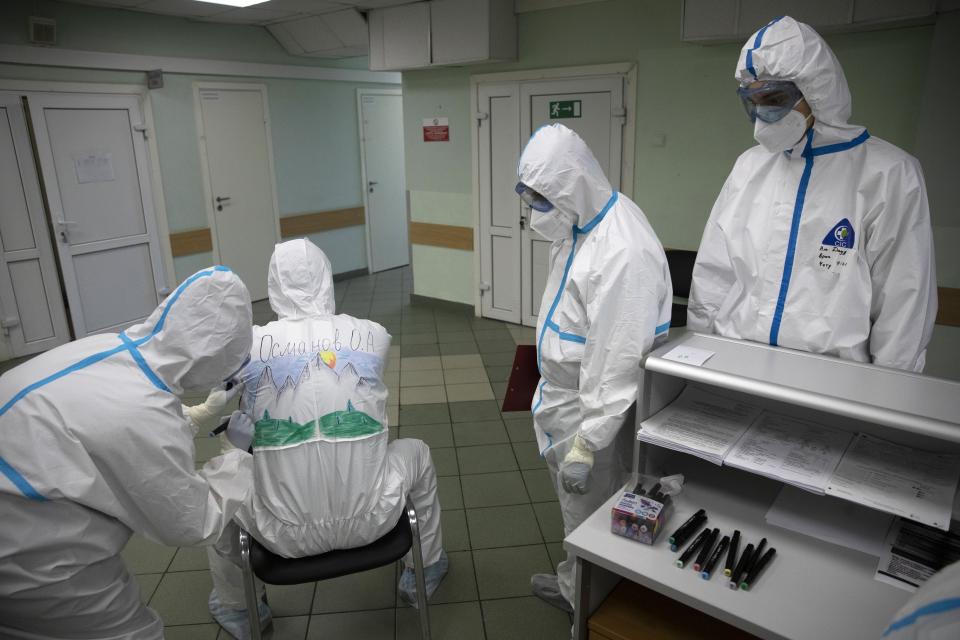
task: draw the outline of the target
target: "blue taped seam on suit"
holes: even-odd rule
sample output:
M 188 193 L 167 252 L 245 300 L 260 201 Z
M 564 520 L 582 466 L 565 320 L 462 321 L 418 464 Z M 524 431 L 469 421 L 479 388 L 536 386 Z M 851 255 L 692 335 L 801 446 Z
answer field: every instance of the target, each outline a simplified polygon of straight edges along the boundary
M 149 366 L 131 339 L 124 332 L 120 332 L 119 336 L 122 341 L 128 346 L 128 350 L 131 355 L 146 377 L 160 390 L 166 392 L 170 392 L 169 388 L 164 383 Z
M 668 331 L 671 325 L 670 321 L 660 325 L 655 328 L 655 336 L 663 333 Z
M 960 598 L 948 598 L 946 599 L 932 602 L 919 608 L 915 611 L 898 620 L 891 623 L 881 637 L 885 637 L 894 632 L 914 624 L 923 616 L 941 614 L 960 608 Z
M 567 278 L 575 255 L 578 236 L 587 233 L 595 227 L 606 215 L 618 199 L 619 193 L 615 190 L 604 206 L 592 220 L 582 228 L 573 225 L 573 244 L 564 269 L 563 275 L 554 300 L 549 310 L 538 340 L 537 349 L 538 369 L 542 375 L 541 359 L 542 344 L 547 328 L 552 329 L 558 333 L 561 339 L 585 344 L 586 339 L 576 334 L 561 332 L 557 324 L 553 322 L 552 318 L 562 296 Z
M 93 354 L 22 389 L 0 408 L 0 418 L 15 404 L 33 391 L 67 375 L 92 365 L 120 352 L 129 352 L 153 384 L 168 392 L 170 391 L 149 367 L 136 348 L 155 336 L 161 330 L 166 317 L 173 305 L 187 287 L 201 277 L 209 276 L 218 271 L 229 272 L 229 268 L 215 265 L 212 269 L 195 274 L 182 283 L 170 298 L 159 321 L 150 334 L 136 341 L 130 340 L 123 332 L 119 336 L 124 343 L 115 348 Z M 26 497 L 38 501 L 47 501 L 12 465 L 0 456 L 0 470 Z
M 772 346 L 778 346 L 778 338 L 791 277 L 802 212 L 814 162 L 814 157 L 840 152 L 856 147 L 869 139 L 870 135 L 866 129 L 855 138 L 849 141 L 816 148 L 812 147 L 814 129 L 810 128 L 807 132 L 807 140 L 804 150 L 801 155 L 805 160 L 805 167 L 798 187 L 781 284 L 771 328 L 769 341 Z
M 753 65 L 752 56 L 754 50 L 758 49 L 761 45 L 763 36 L 768 28 L 780 20 L 784 16 L 779 16 L 770 21 L 770 22 L 758 31 L 752 48 L 748 49 L 745 61 L 747 70 L 756 78 L 759 78 Z

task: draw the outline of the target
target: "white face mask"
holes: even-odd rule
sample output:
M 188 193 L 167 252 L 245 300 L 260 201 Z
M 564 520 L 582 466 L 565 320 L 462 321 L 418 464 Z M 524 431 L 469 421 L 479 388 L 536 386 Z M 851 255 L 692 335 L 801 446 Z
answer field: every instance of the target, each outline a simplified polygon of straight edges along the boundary
M 573 224 L 562 214 L 555 208 L 548 212 L 541 212 L 530 208 L 531 219 L 530 220 L 530 227 L 539 234 L 551 240 L 558 240 L 572 236 Z
M 764 148 L 773 153 L 785 151 L 791 149 L 800 141 L 807 129 L 807 121 L 812 114 L 805 116 L 796 110 L 792 110 L 781 119 L 773 123 L 767 123 L 757 118 L 755 125 L 754 137 Z

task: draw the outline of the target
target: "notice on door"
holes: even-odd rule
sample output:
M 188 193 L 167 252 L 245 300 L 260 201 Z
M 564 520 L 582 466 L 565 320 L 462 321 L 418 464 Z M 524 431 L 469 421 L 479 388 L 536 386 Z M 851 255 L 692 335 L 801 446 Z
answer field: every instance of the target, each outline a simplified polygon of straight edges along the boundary
M 112 162 L 112 154 L 109 152 L 90 152 L 86 153 L 75 154 L 73 157 L 77 178 L 79 184 L 103 182 L 107 182 L 115 180 L 114 168 Z
M 581 118 L 581 100 L 569 100 L 567 101 L 553 101 L 549 102 L 549 117 L 552 119 Z
M 423 118 L 423 142 L 449 141 L 449 125 L 447 117 Z

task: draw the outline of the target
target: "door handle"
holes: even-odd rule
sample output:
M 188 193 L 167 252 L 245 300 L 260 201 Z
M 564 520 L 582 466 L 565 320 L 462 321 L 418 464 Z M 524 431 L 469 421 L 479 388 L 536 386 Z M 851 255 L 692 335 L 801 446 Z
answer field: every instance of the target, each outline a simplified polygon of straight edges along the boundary
M 373 193 L 374 192 L 374 188 L 373 187 L 379 183 L 375 181 L 368 181 L 368 189 L 369 193 Z
M 521 213 L 520 220 L 520 228 L 521 230 L 525 229 L 527 221 L 526 215 L 522 214 Z
M 3 317 L 0 321 L 0 327 L 2 327 L 4 337 L 10 335 L 10 329 L 15 327 L 19 325 L 20 321 L 19 317 L 13 316 Z
M 221 197 L 217 196 L 215 200 L 217 204 L 217 210 L 222 212 L 223 208 L 223 203 L 230 201 L 232 199 L 229 197 Z
M 65 242 L 69 242 L 69 227 L 79 224 L 74 221 L 69 221 L 62 218 L 58 218 L 56 222 L 61 238 Z

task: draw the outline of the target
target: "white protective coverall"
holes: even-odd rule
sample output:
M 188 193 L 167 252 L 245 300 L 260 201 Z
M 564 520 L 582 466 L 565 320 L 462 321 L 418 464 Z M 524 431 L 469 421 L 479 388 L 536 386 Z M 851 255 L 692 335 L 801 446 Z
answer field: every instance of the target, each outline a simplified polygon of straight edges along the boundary
M 549 272 L 538 316 L 537 351 L 541 380 L 533 398 L 532 413 L 539 448 L 547 463 L 559 498 L 566 533 L 570 533 L 625 482 L 632 445 L 631 428 L 620 430 L 639 392 L 640 361 L 658 338 L 666 338 L 671 317 L 672 288 L 664 250 L 640 208 L 625 196 L 614 191 L 588 146 L 576 133 L 558 123 L 540 128 L 530 139 L 519 161 L 519 180 L 549 200 L 555 209 L 535 216 L 556 217 L 561 220 L 550 251 Z M 558 481 L 559 468 L 578 434 L 595 458 L 586 495 L 567 494 Z M 573 603 L 573 560 L 569 557 L 558 566 L 559 587 L 566 600 Z M 619 433 L 623 441 L 614 443 Z
M 384 327 L 372 321 L 336 314 L 331 265 L 321 249 L 301 238 L 276 245 L 268 270 L 268 296 L 278 320 L 253 329 L 251 361 L 241 374 L 245 387 L 240 407 L 256 421 L 253 449 L 255 493 L 236 515 L 239 523 L 267 548 L 283 557 L 301 557 L 361 546 L 377 540 L 396 526 L 409 493 L 419 516 L 424 566 L 440 560 L 442 545 L 436 475 L 428 447 L 421 440 L 401 439 L 388 444 L 387 403 L 388 391 L 382 377 L 392 339 Z M 231 539 L 217 544 L 219 554 L 209 553 L 215 589 L 222 604 L 233 609 L 245 609 L 239 570 L 229 559 L 237 554 Z M 413 568 L 412 556 L 407 554 L 406 565 Z
M 919 589 L 895 615 L 881 637 L 886 640 L 950 640 L 960 637 L 960 562 L 955 562 L 934 575 Z
M 688 313 L 689 329 L 921 372 L 937 309 L 933 239 L 924 180 L 918 161 L 900 149 L 847 122 L 851 112 L 851 97 L 841 66 L 828 46 L 813 29 L 786 16 L 768 24 L 748 40 L 740 55 L 735 77 L 742 83 L 771 79 L 794 81 L 811 108 L 816 121 L 799 144 L 786 153 L 773 153 L 755 145 L 738 158 L 715 203 L 703 235 L 694 270 Z
M 143 322 L 117 334 L 98 334 L 61 346 L 36 357 L 0 377 L 0 572 L 0 638 L 60 639 L 79 638 L 148 640 L 163 638 L 163 625 L 157 614 L 140 603 L 140 589 L 119 555 L 134 531 L 159 544 L 188 546 L 214 543 L 249 493 L 252 480 L 252 457 L 238 450 L 209 461 L 200 472 L 195 469 L 193 427 L 182 413 L 179 394 L 209 389 L 237 372 L 250 350 L 251 312 L 249 294 L 240 279 L 224 267 L 215 267 L 193 274 Z

